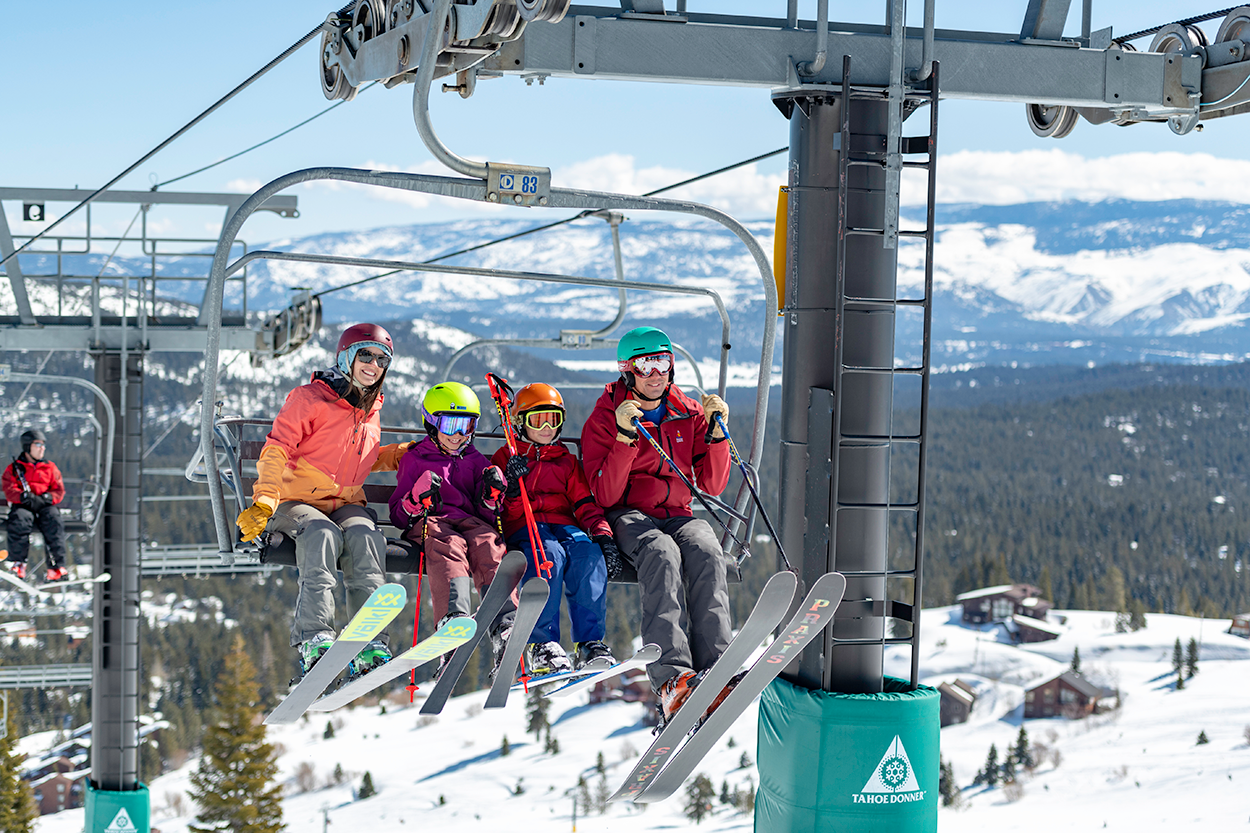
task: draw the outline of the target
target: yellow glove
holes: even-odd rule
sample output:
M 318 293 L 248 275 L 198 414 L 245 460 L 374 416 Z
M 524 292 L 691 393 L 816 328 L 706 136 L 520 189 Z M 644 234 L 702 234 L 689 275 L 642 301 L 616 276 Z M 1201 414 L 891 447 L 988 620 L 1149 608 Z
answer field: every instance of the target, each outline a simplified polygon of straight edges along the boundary
M 727 422 L 729 415 L 728 405 L 716 394 L 703 395 L 701 402 L 712 436 L 718 439 L 724 436 L 718 422 L 714 420 L 714 415 L 718 414 Z
M 242 532 L 242 540 L 246 542 L 254 539 L 264 530 L 270 517 L 273 513 L 273 509 L 264 503 L 253 503 L 251 506 L 241 512 L 236 520 L 236 524 Z

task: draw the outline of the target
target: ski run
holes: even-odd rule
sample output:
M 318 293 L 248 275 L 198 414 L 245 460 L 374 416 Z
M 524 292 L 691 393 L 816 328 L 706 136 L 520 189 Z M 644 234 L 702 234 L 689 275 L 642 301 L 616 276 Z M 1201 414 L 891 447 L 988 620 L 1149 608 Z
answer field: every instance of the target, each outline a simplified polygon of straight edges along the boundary
M 961 627 L 958 607 L 925 610 L 921 674 L 929 685 L 959 678 L 973 685 L 979 696 L 968 723 L 942 729 L 942 755 L 953 764 L 965 807 L 939 810 L 939 831 L 991 829 L 998 833 L 1053 831 L 1228 831 L 1245 829 L 1250 815 L 1250 747 L 1244 733 L 1250 717 L 1245 683 L 1250 679 L 1250 641 L 1226 634 L 1230 622 L 1148 613 L 1148 628 L 1135 633 L 1115 634 L 1113 613 L 1056 611 L 1068 618 L 1064 633 L 1055 641 L 1014 648 L 1001 639 L 1001 630 Z M 436 719 L 417 712 L 427 683 L 411 708 L 405 692 L 388 703 L 384 716 L 377 705 L 349 708 L 269 729 L 269 739 L 282 745 L 281 777 L 286 783 L 285 818 L 290 831 L 320 831 L 328 815 L 331 830 L 408 831 L 569 831 L 578 778 L 584 776 L 593 802 L 602 782 L 608 795 L 654 738 L 642 722 L 643 706 L 616 701 L 589 707 L 586 695 L 549 700 L 552 734 L 561 744 L 558 755 L 544 753 L 542 740 L 526 734 L 525 697 L 514 694 L 503 709 L 483 711 L 486 689 L 452 699 Z M 993 742 L 1001 753 L 1015 741 L 1020 725 L 1023 685 L 1064 671 L 1078 646 L 1086 676 L 1121 688 L 1122 710 L 1081 721 L 1049 719 L 1023 721 L 1030 739 L 1060 752 L 1059 765 L 1048 759 L 1023 785 L 1023 795 L 1011 802 L 1003 788 L 970 787 Z M 733 792 L 759 780 L 756 762 L 757 699 L 694 770 L 709 777 L 718 795 L 724 781 Z M 625 801 L 610 804 L 604 815 L 578 808 L 578 833 L 697 829 L 684 815 L 685 787 L 667 801 L 644 806 Z M 186 833 L 195 809 L 185 797 L 195 758 L 151 783 L 153 826 L 165 833 Z M 1170 660 L 1175 639 L 1203 643 L 1198 674 L 1176 692 Z M 713 799 L 714 813 L 697 828 L 702 831 L 751 831 L 753 819 Z M 84 820 L 81 808 L 40 818 L 38 833 L 79 833 Z M 352 797 L 367 769 L 379 794 L 359 802 Z M 52 744 L 53 732 L 24 738 L 22 751 L 32 752 Z M 891 648 L 886 672 L 905 673 L 907 655 Z M 301 793 L 296 772 L 312 767 L 316 788 Z M 342 785 L 326 786 L 337 763 L 351 776 Z M 606 779 L 594 767 L 601 751 L 606 765 Z M 328 721 L 336 727 L 333 739 L 322 738 Z M 511 754 L 499 755 L 505 735 Z M 1195 744 L 1203 730 L 1211 743 Z

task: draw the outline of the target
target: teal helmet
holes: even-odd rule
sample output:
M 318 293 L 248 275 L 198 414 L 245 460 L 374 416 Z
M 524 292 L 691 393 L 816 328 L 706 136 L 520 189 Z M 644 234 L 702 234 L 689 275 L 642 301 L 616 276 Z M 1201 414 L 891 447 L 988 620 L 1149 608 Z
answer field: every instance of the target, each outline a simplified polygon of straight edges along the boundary
M 673 349 L 671 341 L 666 333 L 656 327 L 636 327 L 624 334 L 620 339 L 617 346 L 617 357 L 619 368 L 624 372 L 628 368 L 622 364 L 636 357 L 660 353 L 672 353 Z

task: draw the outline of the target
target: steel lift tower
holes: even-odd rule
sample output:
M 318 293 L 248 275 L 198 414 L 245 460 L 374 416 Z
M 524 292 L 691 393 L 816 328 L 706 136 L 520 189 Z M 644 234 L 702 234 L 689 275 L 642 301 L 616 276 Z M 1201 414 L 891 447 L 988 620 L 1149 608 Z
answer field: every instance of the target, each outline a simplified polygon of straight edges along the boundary
M 148 211 L 181 205 L 222 207 L 228 218 L 247 197 L 239 194 L 109 191 L 93 202 L 131 205 L 144 218 L 138 236 L 118 238 L 100 234 L 93 225 L 88 205 L 83 232 L 44 236 L 37 246 L 7 260 L 3 266 L 15 308 L 0 310 L 0 351 L 76 351 L 89 353 L 95 361 L 95 391 L 102 389 L 107 401 L 96 406 L 98 422 L 118 423 L 108 453 L 111 459 L 101 527 L 94 543 L 94 574 L 111 573 L 112 579 L 97 587 L 93 607 L 92 718 L 92 771 L 87 797 L 87 830 L 91 833 L 108 829 L 147 831 L 149 812 L 147 789 L 139 780 L 139 625 L 144 358 L 150 352 L 204 352 L 205 328 L 196 322 L 199 304 L 194 287 L 207 279 L 193 270 L 167 269 L 167 263 L 205 260 L 204 248 L 213 240 L 171 239 L 147 234 Z M 78 204 L 91 193 L 76 189 L 0 188 L 0 258 L 15 252 L 15 241 L 3 209 L 3 201 L 20 202 L 27 219 L 44 221 L 48 204 Z M 236 277 L 243 307 L 232 309 L 221 338 L 226 347 L 265 355 L 281 354 L 299 345 L 285 343 L 281 326 L 258 332 L 247 325 L 245 273 Z M 298 217 L 296 197 L 284 196 L 267 202 L 262 209 L 287 217 Z M 77 678 L 49 683 L 79 683 Z
M 619 6 L 570 6 L 569 0 L 360 0 L 329 17 L 322 32 L 320 78 L 326 98 L 350 99 L 364 83 L 381 80 L 390 88 L 413 81 L 416 128 L 434 155 L 458 173 L 484 183 L 486 199 L 542 207 L 550 188 L 550 170 L 465 161 L 441 144 L 428 119 L 430 78 L 455 75 L 443 88 L 469 98 L 479 80 L 501 76 L 590 78 L 753 87 L 768 93 L 790 123 L 789 187 L 782 211 L 785 254 L 777 266 L 784 339 L 781 442 L 781 535 L 805 580 L 834 569 L 848 576 L 846 600 L 823 644 L 808 649 L 765 696 L 760 717 L 782 741 L 760 753 L 761 788 L 756 812 L 759 829 L 931 830 L 936 828 L 937 709 L 932 690 L 918 685 L 917 646 L 922 579 L 927 400 L 938 100 L 959 98 L 1022 103 L 1030 127 L 1041 137 L 1063 138 L 1081 117 L 1092 124 L 1159 122 L 1182 135 L 1209 119 L 1250 111 L 1250 7 L 1227 10 L 1118 37 L 1108 28 L 1091 32 L 1092 0 L 1083 0 L 1078 17 L 1070 0 L 1029 0 L 1019 31 L 999 33 L 934 29 L 935 0 L 925 0 L 923 25 L 908 28 L 903 0 L 883 0 L 880 26 L 830 22 L 827 0 L 818 0 L 816 21 L 798 19 L 798 0 L 775 0 L 775 17 L 691 13 L 683 0 L 620 0 Z M 928 177 L 928 214 L 922 228 L 899 227 L 900 181 L 910 167 Z M 900 243 L 925 246 L 925 286 L 914 297 L 899 293 L 895 274 Z M 885 647 L 895 643 L 912 645 L 911 679 L 897 681 L 882 674 Z M 927 105 L 926 127 L 917 135 L 904 136 L 903 121 Z M 539 184 L 533 192 L 509 191 L 508 184 L 526 175 Z M 1193 24 L 1222 18 L 1214 39 Z M 809 780 L 814 768 L 829 773 L 820 783 Z

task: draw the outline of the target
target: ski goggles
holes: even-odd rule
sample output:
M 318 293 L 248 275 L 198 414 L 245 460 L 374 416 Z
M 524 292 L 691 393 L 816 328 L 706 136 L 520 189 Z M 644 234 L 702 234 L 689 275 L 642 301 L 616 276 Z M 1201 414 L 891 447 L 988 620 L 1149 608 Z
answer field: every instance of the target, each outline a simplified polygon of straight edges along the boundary
M 549 426 L 553 428 L 560 428 L 564 420 L 564 413 L 557 410 L 548 410 L 544 411 L 531 411 L 524 415 L 524 419 L 525 425 L 531 429 L 538 430 L 544 427 Z
M 673 366 L 673 355 L 669 353 L 659 353 L 634 358 L 618 362 L 618 369 L 622 372 L 632 372 L 641 377 L 647 377 L 659 374 L 666 374 L 670 372 Z
M 379 368 L 383 369 L 387 369 L 391 363 L 391 356 L 384 353 L 375 353 L 365 349 L 360 349 L 355 354 L 355 359 L 359 359 L 363 364 L 372 364 L 376 363 Z
M 473 433 L 478 419 L 478 416 L 466 415 L 436 414 L 427 417 L 440 433 L 447 435 L 461 434 L 466 436 Z

